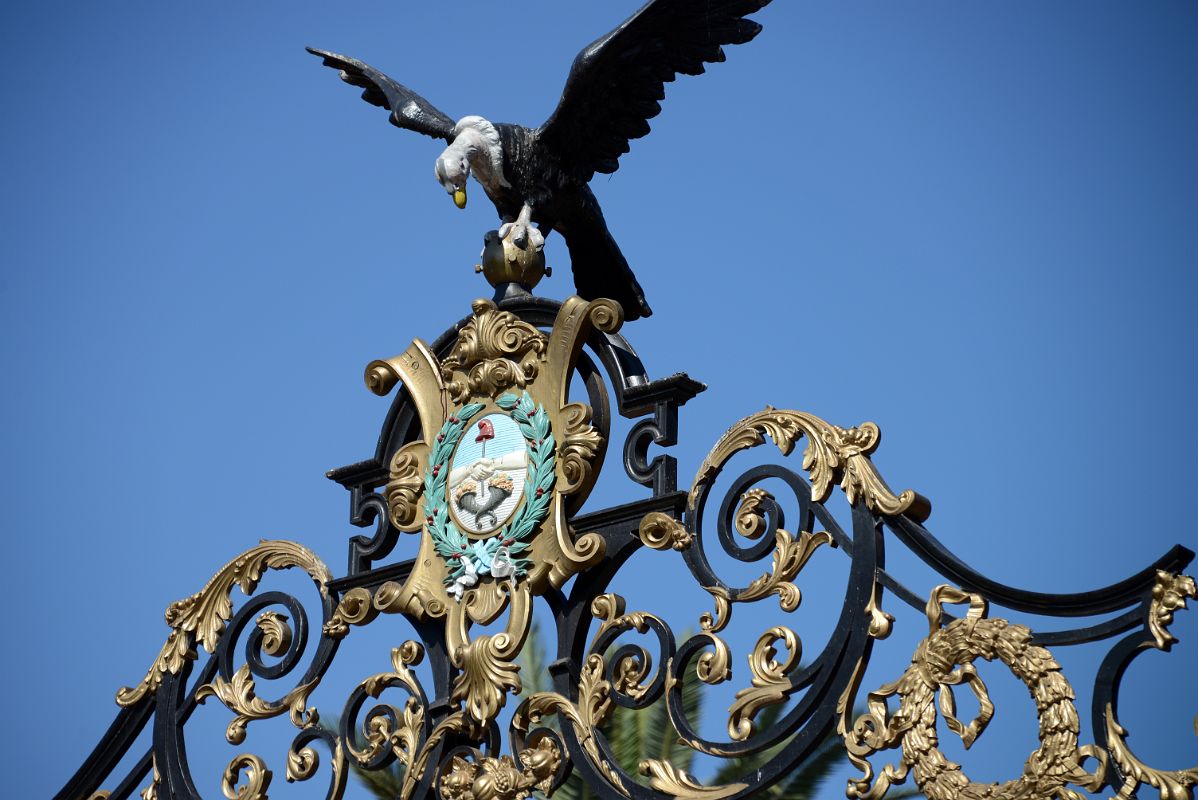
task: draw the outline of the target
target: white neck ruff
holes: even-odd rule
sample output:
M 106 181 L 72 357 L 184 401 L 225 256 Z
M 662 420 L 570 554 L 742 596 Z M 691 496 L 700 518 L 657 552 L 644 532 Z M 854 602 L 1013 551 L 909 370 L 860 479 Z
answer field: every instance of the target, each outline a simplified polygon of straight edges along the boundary
M 454 139 L 450 146 L 451 150 L 461 151 L 467 159 L 476 178 L 486 188 L 510 187 L 503 174 L 503 152 L 499 134 L 493 124 L 481 116 L 465 116 L 457 122 L 453 131 Z

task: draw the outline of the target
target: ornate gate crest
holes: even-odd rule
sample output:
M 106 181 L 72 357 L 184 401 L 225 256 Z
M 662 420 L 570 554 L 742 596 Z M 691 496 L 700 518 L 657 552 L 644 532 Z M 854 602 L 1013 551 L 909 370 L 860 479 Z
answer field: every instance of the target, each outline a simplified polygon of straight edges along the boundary
M 530 628 L 530 597 L 561 586 L 568 578 L 604 557 L 605 541 L 594 532 L 576 537 L 566 519 L 585 501 L 604 458 L 605 436 L 591 426 L 592 408 L 567 398 L 570 378 L 586 338 L 593 330 L 613 334 L 621 325 L 621 311 L 612 301 L 572 298 L 562 305 L 548 335 L 488 300 L 479 300 L 448 355 L 441 361 L 419 339 L 400 356 L 368 365 L 366 381 L 375 394 L 387 395 L 398 382 L 408 387 L 420 423 L 421 439 L 402 446 L 390 460 L 385 495 L 389 520 L 399 531 L 420 531 L 419 551 L 407 580 L 382 584 L 373 599 L 365 589 L 351 589 L 338 609 L 348 622 L 365 623 L 376 613 L 405 613 L 419 620 L 443 619 L 451 662 L 463 671 L 454 684 L 453 699 L 463 700 L 474 723 L 490 724 L 509 690 L 519 691 L 520 681 L 513 663 Z M 505 610 L 510 613 L 506 633 L 469 640 L 469 624 L 490 624 Z

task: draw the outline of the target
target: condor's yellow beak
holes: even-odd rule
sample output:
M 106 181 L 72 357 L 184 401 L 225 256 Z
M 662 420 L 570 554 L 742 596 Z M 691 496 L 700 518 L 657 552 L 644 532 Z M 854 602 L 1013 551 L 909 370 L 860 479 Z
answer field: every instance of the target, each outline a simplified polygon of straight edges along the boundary
M 453 198 L 455 205 L 460 209 L 465 209 L 467 202 L 467 196 L 464 188 L 459 188 L 454 191 Z

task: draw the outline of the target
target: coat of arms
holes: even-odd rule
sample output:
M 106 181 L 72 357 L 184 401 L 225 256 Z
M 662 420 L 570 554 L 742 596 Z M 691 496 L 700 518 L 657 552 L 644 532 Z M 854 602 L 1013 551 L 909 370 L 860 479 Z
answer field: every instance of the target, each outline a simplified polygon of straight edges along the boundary
M 591 407 L 568 399 L 569 380 L 581 347 L 592 330 L 614 333 L 623 321 L 619 307 L 610 300 L 587 301 L 574 297 L 564 302 L 551 329 L 546 332 L 485 300 L 478 300 L 449 352 L 439 359 L 424 342 L 417 340 L 401 355 L 368 365 L 366 378 L 371 390 L 384 395 L 402 381 L 419 412 L 421 436 L 399 448 L 390 459 L 386 496 L 391 523 L 398 529 L 421 534 L 421 547 L 407 579 L 347 593 L 340 606 L 348 621 L 364 621 L 378 613 L 404 613 L 420 619 L 445 617 L 449 653 L 463 671 L 453 690 L 475 720 L 486 723 L 503 704 L 507 690 L 519 688 L 518 672 L 511 662 L 527 635 L 531 597 L 564 582 L 603 556 L 603 539 L 594 533 L 576 536 L 567 521 L 589 493 L 602 460 L 604 437 L 590 425 Z M 469 639 L 470 624 L 489 624 L 506 611 L 510 614 L 506 634 Z

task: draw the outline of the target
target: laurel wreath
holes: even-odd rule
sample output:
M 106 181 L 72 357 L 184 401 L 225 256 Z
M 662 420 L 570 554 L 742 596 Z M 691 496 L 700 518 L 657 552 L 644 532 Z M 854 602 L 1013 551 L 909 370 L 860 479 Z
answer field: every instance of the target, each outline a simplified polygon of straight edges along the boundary
M 480 575 L 489 574 L 491 562 L 500 547 L 506 546 L 514 568 L 514 578 L 525 577 L 532 564 L 523 554 L 529 549 L 533 532 L 547 516 L 555 477 L 555 444 L 546 410 L 534 402 L 526 391 L 520 396 L 505 394 L 496 399 L 496 404 L 510 415 L 526 440 L 528 463 L 524 488 L 525 500 L 508 524 L 497 534 L 485 540 L 471 542 L 457 527 L 449 515 L 447 487 L 450 460 L 469 423 L 485 406 L 480 403 L 466 404 L 449 416 L 437 436 L 430 453 L 430 468 L 426 471 L 424 488 L 426 521 L 437 553 L 450 565 L 445 584 L 450 586 L 465 570 L 469 561 Z

